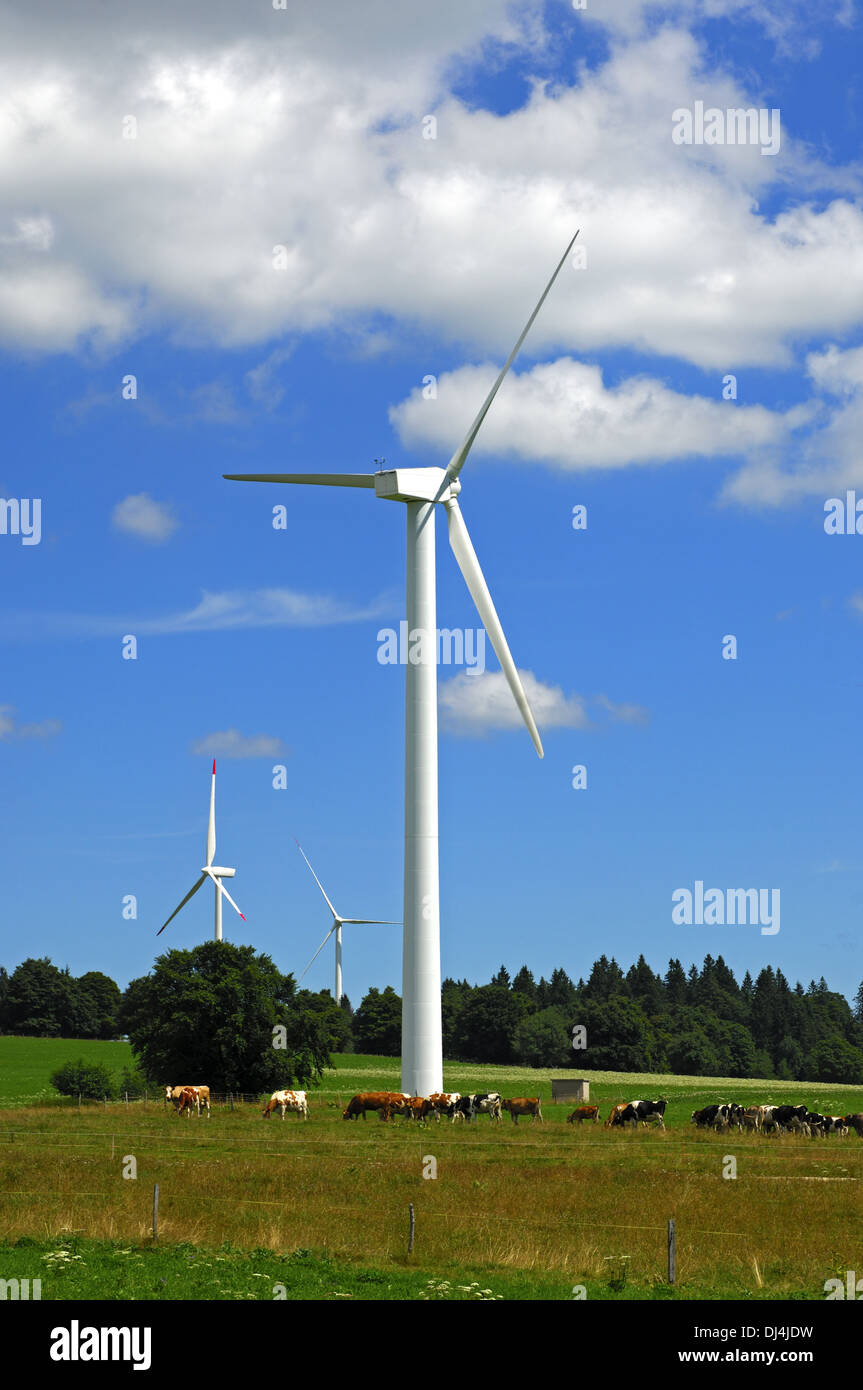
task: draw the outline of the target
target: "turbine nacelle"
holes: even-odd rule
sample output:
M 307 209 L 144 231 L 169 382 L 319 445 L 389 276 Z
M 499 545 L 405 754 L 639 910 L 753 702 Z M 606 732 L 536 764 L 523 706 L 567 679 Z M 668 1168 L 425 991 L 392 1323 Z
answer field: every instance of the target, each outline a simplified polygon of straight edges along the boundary
M 444 502 L 454 500 L 462 488 L 457 478 L 448 482 L 446 471 L 440 467 L 429 466 L 425 467 L 389 470 L 373 475 L 375 492 L 378 498 L 407 502 L 413 501 Z

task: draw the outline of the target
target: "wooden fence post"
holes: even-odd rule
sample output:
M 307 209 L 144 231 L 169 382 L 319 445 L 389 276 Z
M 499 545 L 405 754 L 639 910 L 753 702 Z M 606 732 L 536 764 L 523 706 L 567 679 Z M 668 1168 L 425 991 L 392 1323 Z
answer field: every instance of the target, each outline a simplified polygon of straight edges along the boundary
M 676 1279 L 676 1243 L 675 1220 L 671 1217 L 668 1221 L 668 1280 L 669 1284 L 674 1284 Z
M 413 1203 L 409 1203 L 409 1237 L 408 1254 L 412 1253 L 414 1245 L 415 1225 L 415 1216 Z
M 153 1241 L 156 1245 L 158 1238 L 158 1213 L 159 1185 L 154 1183 L 153 1208 Z

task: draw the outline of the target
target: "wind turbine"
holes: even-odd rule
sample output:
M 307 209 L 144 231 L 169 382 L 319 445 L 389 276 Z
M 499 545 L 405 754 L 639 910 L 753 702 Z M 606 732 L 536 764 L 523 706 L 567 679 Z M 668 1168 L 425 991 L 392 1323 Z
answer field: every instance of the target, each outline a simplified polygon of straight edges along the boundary
M 207 858 L 200 877 L 160 929 L 157 935 L 162 933 L 209 876 L 215 887 L 215 941 L 222 941 L 222 896 L 224 896 L 245 922 L 244 915 L 231 897 L 221 881 L 224 877 L 233 878 L 237 871 L 233 868 L 213 865 L 216 846 L 215 823 L 215 788 L 216 766 L 214 758 L 212 774 L 206 854 Z
M 406 607 L 411 659 L 406 666 L 404 917 L 402 1045 L 402 1091 L 424 1096 L 442 1090 L 442 1047 L 438 835 L 437 652 L 435 550 L 435 516 L 437 504 L 446 510 L 450 545 L 539 757 L 544 755 L 536 725 L 457 501 L 461 488 L 459 474 L 495 396 L 572 248 L 578 231 L 569 244 L 467 434 L 447 466 L 386 470 L 371 474 L 273 474 L 223 475 L 227 480 L 318 485 L 373 489 L 377 498 L 406 503 L 407 525 Z
M 298 841 L 294 840 L 301 854 L 310 870 L 333 917 L 333 926 L 329 931 L 299 978 L 298 985 L 308 972 L 320 952 L 334 933 L 336 937 L 335 968 L 335 999 L 338 1004 L 343 994 L 342 985 L 342 937 L 341 930 L 343 924 L 381 924 L 402 925 L 398 922 L 381 919 L 353 919 L 340 916 L 335 909 Z

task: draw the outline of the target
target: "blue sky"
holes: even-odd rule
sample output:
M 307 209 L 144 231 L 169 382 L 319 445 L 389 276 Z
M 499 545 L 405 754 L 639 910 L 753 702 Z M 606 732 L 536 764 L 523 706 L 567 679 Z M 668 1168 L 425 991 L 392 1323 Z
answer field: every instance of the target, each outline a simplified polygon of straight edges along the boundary
M 500 965 L 583 974 L 601 951 L 628 965 L 642 952 L 656 969 L 721 953 L 739 976 L 768 964 L 853 994 L 861 979 L 861 536 L 824 534 L 824 501 L 863 484 L 863 286 L 859 16 L 848 3 L 791 13 L 768 0 L 670 4 L 486 5 L 479 17 L 446 0 L 420 25 L 384 6 L 333 3 L 304 15 L 232 5 L 153 6 L 106 29 L 97 5 L 46 28 L 21 4 L 9 5 L 0 140 L 9 196 L 0 224 L 0 339 L 4 433 L 0 496 L 42 499 L 41 543 L 1 534 L 0 849 L 5 895 L 2 963 L 37 954 L 126 981 L 147 971 L 161 945 L 193 945 L 212 933 L 212 895 L 205 890 L 154 940 L 203 863 L 211 756 L 217 755 L 217 859 L 238 869 L 231 889 L 248 922 L 225 910 L 225 932 L 299 973 L 330 925 L 325 906 L 291 839 L 296 834 L 337 907 L 347 915 L 401 917 L 404 670 L 379 664 L 377 632 L 404 616 L 404 513 L 363 492 L 228 484 L 222 472 L 352 470 L 448 462 L 575 227 L 588 264 L 565 267 L 463 470 L 461 507 L 544 736 L 544 762 L 500 692 L 496 660 L 473 678 L 443 669 L 440 759 L 443 974 L 484 982 Z M 671 113 L 699 102 L 780 110 L 781 150 L 673 144 Z M 671 893 L 699 879 L 708 887 L 781 889 L 781 929 L 673 924 Z M 345 930 L 345 988 L 355 1004 L 370 985 L 401 984 L 400 930 Z M 478 626 L 440 522 L 438 545 L 439 626 Z M 329 948 L 305 979 L 313 989 L 332 985 Z M 122 660 L 121 638 L 138 636 L 138 660 Z M 738 659 L 722 660 L 724 635 L 738 637 Z M 587 765 L 587 789 L 571 788 L 573 765 Z M 587 530 L 572 530 L 574 505 L 587 506 Z M 288 526 L 274 531 L 271 508 L 283 502 Z M 286 765 L 287 789 L 272 788 L 274 765 Z M 126 894 L 138 899 L 136 920 L 121 916 Z

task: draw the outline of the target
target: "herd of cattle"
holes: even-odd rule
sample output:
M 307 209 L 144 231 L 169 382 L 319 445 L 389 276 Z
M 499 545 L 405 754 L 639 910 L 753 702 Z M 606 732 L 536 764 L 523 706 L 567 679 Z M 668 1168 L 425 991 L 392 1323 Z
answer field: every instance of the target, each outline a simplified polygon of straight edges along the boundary
M 809 1110 L 806 1105 L 765 1105 L 746 1107 L 733 1103 L 706 1106 L 692 1113 L 691 1120 L 696 1126 L 713 1128 L 721 1130 L 733 1127 L 767 1133 L 791 1132 L 818 1137 L 826 1137 L 832 1133 L 845 1138 L 851 1129 L 863 1138 L 863 1112 L 844 1116 L 827 1116 Z
M 482 1113 L 499 1122 L 503 1113 L 509 1113 L 516 1125 L 521 1116 L 543 1122 L 540 1097 L 505 1099 L 497 1092 L 471 1094 L 437 1093 L 425 1098 L 397 1092 L 365 1092 L 352 1097 L 342 1115 L 348 1121 L 375 1111 L 384 1122 L 397 1115 L 422 1122 L 433 1116 L 438 1124 L 442 1118 L 469 1123 Z M 809 1110 L 806 1105 L 763 1105 L 746 1107 L 730 1103 L 709 1105 L 692 1113 L 691 1120 L 697 1127 L 721 1130 L 732 1128 L 767 1133 L 800 1133 L 824 1138 L 832 1133 L 844 1138 L 852 1129 L 863 1138 L 863 1113 L 829 1117 Z M 654 1123 L 664 1130 L 665 1100 L 618 1101 L 611 1108 L 604 1127 L 647 1126 Z M 210 1113 L 210 1087 L 200 1084 L 165 1087 L 165 1101 L 174 1103 L 178 1114 Z M 278 1108 L 282 1119 L 291 1112 L 307 1120 L 309 1111 L 306 1091 L 274 1091 L 262 1113 L 268 1119 Z M 568 1123 L 596 1122 L 601 1116 L 597 1105 L 580 1105 L 567 1118 Z

